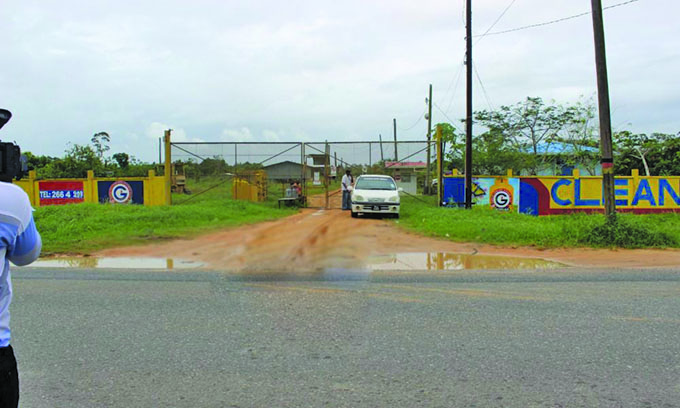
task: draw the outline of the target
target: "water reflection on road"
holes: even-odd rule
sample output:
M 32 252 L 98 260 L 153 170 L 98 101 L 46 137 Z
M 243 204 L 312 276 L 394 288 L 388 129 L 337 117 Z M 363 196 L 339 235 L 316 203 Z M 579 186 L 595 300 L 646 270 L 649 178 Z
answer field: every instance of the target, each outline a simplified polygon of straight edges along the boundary
M 137 257 L 68 257 L 64 258 L 49 258 L 41 259 L 29 266 L 39 268 L 89 268 L 124 269 L 163 269 L 167 270 L 180 269 L 193 269 L 203 267 L 203 263 L 181 259 L 167 258 Z
M 437 252 L 439 253 L 401 253 L 371 257 L 366 264 L 367 268 L 373 271 L 396 270 L 426 270 L 431 271 L 436 270 L 443 271 L 489 269 L 511 270 L 524 269 L 551 269 L 566 266 L 559 263 L 542 259 L 500 256 L 479 255 Z

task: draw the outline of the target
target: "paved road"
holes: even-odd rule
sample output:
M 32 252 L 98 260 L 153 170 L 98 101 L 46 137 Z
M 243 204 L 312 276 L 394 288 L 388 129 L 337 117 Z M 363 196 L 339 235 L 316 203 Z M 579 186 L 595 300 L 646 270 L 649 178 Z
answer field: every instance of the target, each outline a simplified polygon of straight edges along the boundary
M 188 272 L 20 269 L 14 272 L 13 340 L 20 362 L 23 407 L 408 407 L 680 407 L 680 271 L 597 271 L 575 270 L 534 273 L 506 272 L 459 273 L 450 275 L 369 275 L 340 271 L 299 279 L 293 276 L 246 278 L 207 272 Z

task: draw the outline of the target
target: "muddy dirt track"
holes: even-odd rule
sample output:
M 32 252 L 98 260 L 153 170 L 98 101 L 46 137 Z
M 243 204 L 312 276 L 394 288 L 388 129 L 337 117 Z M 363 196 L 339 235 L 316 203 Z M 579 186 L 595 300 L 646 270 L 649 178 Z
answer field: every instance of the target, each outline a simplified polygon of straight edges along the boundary
M 106 250 L 94 255 L 112 257 L 167 257 L 201 262 L 210 268 L 223 270 L 263 272 L 278 271 L 316 271 L 326 268 L 360 268 L 364 266 L 366 259 L 373 256 L 400 253 L 461 253 L 476 256 L 493 255 L 514 257 L 546 259 L 571 266 L 594 267 L 677 267 L 680 263 L 680 250 L 618 250 L 562 249 L 510 248 L 470 243 L 458 243 L 420 236 L 405 231 L 392 221 L 376 219 L 352 219 L 348 211 L 305 209 L 296 215 L 275 221 L 223 230 L 186 240 L 180 240 L 138 247 L 121 248 Z

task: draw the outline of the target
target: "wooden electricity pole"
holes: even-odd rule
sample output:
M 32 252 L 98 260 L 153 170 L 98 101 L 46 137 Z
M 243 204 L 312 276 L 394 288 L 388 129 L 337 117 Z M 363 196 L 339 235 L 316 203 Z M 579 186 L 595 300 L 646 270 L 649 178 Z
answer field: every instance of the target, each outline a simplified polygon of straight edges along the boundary
M 592 11 L 594 35 L 597 77 L 598 95 L 598 101 L 600 128 L 600 138 L 601 162 L 603 177 L 603 187 L 605 213 L 607 217 L 614 216 L 616 211 L 615 202 L 614 177 L 613 170 L 613 156 L 609 92 L 603 19 L 602 5 L 601 0 L 592 0 Z
M 472 152 L 473 110 L 472 97 L 473 97 L 472 86 L 472 0 L 466 0 L 466 57 L 467 79 L 467 93 L 466 136 L 465 165 L 465 209 L 472 209 Z
M 431 168 L 430 170 L 431 162 L 431 134 L 432 130 L 431 126 L 432 114 L 432 83 L 429 86 L 429 96 L 427 100 L 428 106 L 428 111 L 427 118 L 428 122 L 427 139 L 427 153 L 426 174 L 425 181 L 424 194 L 429 194 L 431 186 L 430 180 Z

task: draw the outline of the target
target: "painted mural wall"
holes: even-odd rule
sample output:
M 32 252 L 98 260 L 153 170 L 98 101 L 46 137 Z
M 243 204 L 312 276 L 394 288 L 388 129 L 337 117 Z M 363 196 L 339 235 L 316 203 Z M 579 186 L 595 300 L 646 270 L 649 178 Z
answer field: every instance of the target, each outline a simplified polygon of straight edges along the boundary
M 473 203 L 477 206 L 488 206 L 501 210 L 514 211 L 535 215 L 565 214 L 576 212 L 604 212 L 602 177 L 581 177 L 577 171 L 573 176 L 519 177 L 505 176 L 473 177 Z M 680 176 L 658 177 L 641 177 L 635 170 L 630 177 L 616 177 L 615 182 L 615 193 L 617 210 L 623 212 L 644 213 L 667 212 L 680 212 Z M 443 206 L 457 206 L 465 201 L 465 182 L 463 176 L 444 177 L 443 187 Z
M 113 178 L 95 178 L 93 171 L 88 171 L 88 177 L 83 179 L 68 179 L 38 180 L 34 171 L 30 171 L 29 177 L 13 183 L 24 189 L 29 197 L 32 206 L 36 207 L 54 205 L 60 205 L 86 202 L 97 203 L 126 204 L 139 204 L 148 206 L 165 205 L 165 182 L 164 177 L 155 175 L 155 171 L 150 171 L 147 177 Z

